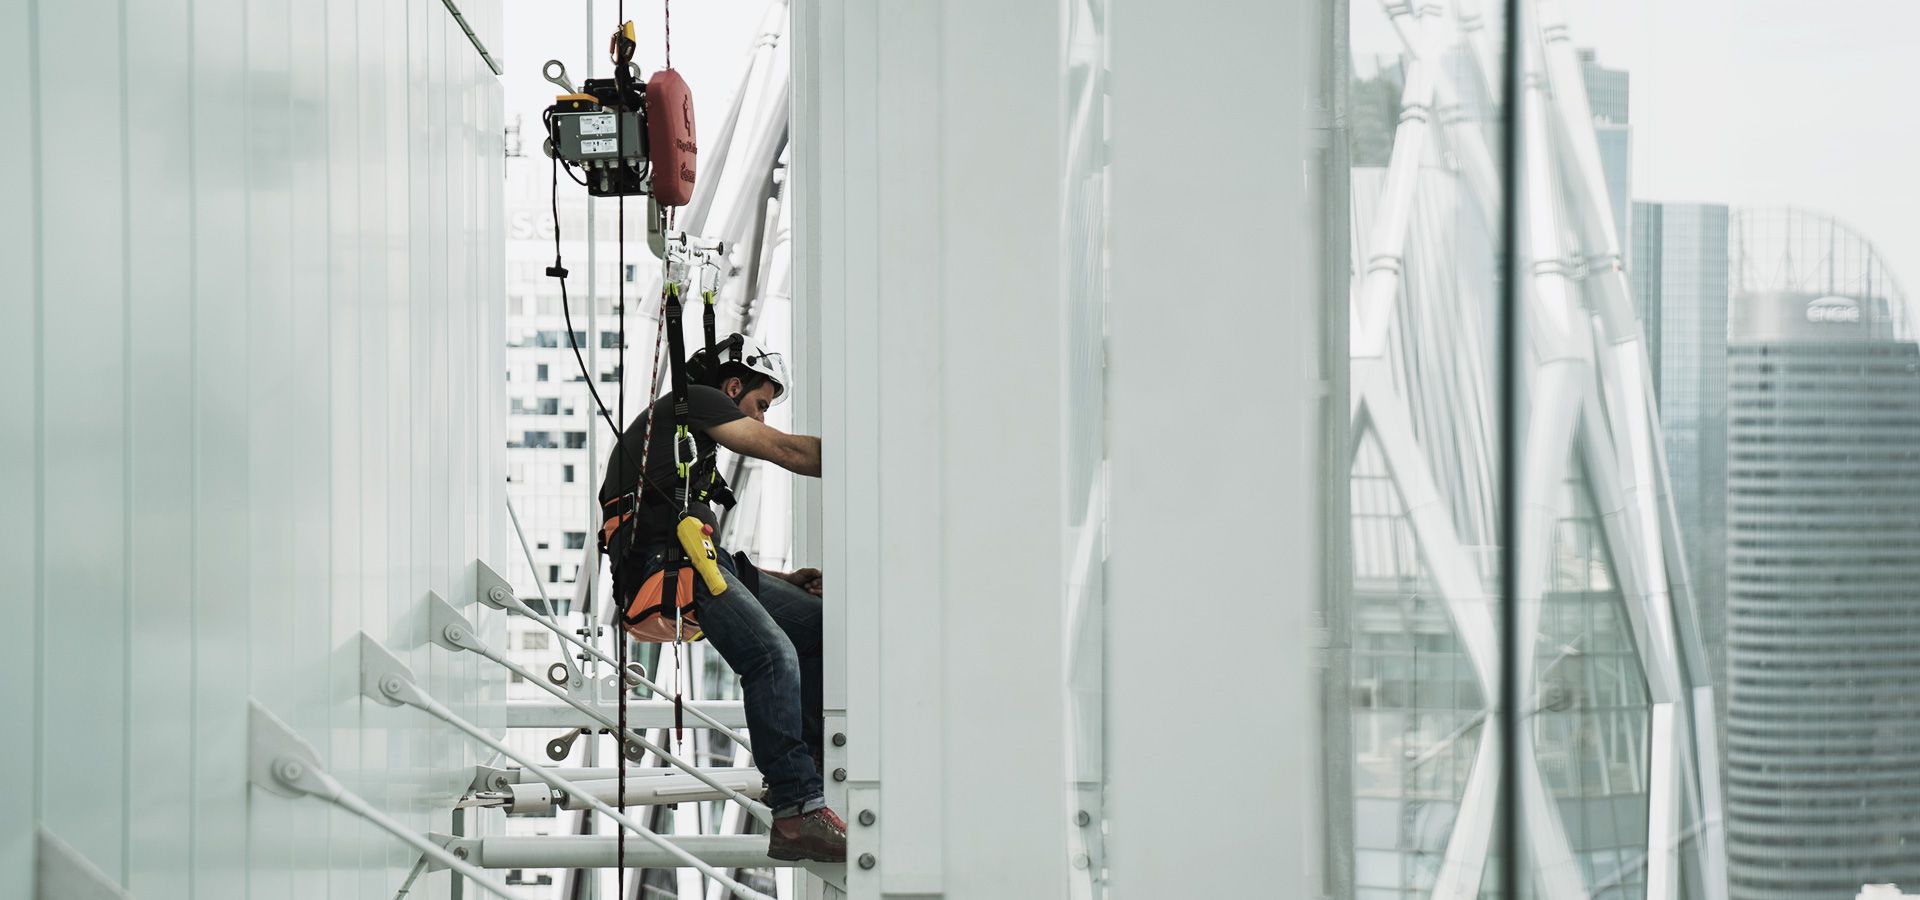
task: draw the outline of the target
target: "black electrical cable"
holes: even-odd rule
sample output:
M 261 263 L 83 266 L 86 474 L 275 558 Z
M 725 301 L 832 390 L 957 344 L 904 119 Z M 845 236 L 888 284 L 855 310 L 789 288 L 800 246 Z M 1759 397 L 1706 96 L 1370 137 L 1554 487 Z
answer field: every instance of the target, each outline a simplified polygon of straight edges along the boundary
M 563 317 L 567 328 L 569 343 L 586 382 L 591 398 L 616 438 L 616 447 L 623 436 L 623 431 L 598 393 L 594 383 L 594 377 L 585 360 L 579 345 L 578 333 L 574 329 L 571 319 L 565 272 L 561 260 L 561 233 L 557 208 L 557 173 L 559 163 L 557 157 L 553 162 L 554 172 L 551 182 L 551 211 L 555 221 L 554 240 L 556 253 L 554 270 L 562 274 L 555 275 L 561 286 Z
M 664 497 L 671 497 L 673 490 L 646 476 L 644 455 L 637 460 L 622 440 L 624 432 L 614 420 L 612 414 L 597 391 L 592 373 L 589 369 L 579 346 L 571 320 L 565 270 L 562 264 L 560 222 L 557 210 L 557 170 L 560 166 L 557 158 L 552 162 L 556 171 L 550 182 L 551 193 L 550 208 L 554 221 L 555 262 L 549 273 L 560 282 L 563 316 L 567 327 L 569 343 L 587 385 L 591 398 L 601 417 L 609 426 L 615 438 L 616 446 L 639 474 L 636 483 L 650 485 Z M 639 489 L 635 490 L 635 503 L 639 503 Z
M 549 139 L 548 151 L 550 158 L 557 158 L 557 153 L 551 120 L 552 108 L 543 111 L 543 124 Z M 570 180 L 585 188 L 587 184 L 584 177 L 575 175 L 570 166 L 565 168 Z

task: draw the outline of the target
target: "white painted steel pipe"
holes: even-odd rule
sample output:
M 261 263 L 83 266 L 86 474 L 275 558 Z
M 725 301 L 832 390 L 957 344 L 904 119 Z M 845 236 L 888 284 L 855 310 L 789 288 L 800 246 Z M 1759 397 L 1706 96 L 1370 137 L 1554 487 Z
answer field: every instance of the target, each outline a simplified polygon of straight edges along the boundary
M 1365 273 L 1354 285 L 1350 354 L 1356 358 L 1383 358 L 1387 350 L 1387 335 L 1393 302 L 1398 294 L 1405 263 L 1405 244 L 1415 196 L 1415 188 L 1431 128 L 1434 75 L 1432 66 L 1415 58 L 1408 66 L 1400 116 L 1389 161 L 1386 184 L 1382 191 L 1369 242 Z
M 412 706 L 452 726 L 535 774 L 554 788 L 583 796 L 588 806 L 664 852 L 679 864 L 694 868 L 752 900 L 777 900 L 772 897 L 747 887 L 618 810 L 585 794 L 573 783 L 551 774 L 537 761 L 513 749 L 446 707 L 418 686 L 409 668 L 381 644 L 362 632 L 361 637 L 362 689 L 367 695 L 385 704 Z
M 500 836 L 452 841 L 451 846 L 469 851 L 467 858 L 482 869 L 575 868 L 612 868 L 618 864 L 617 843 L 615 836 L 587 835 L 560 835 L 556 836 Z M 624 859 L 627 867 L 671 868 L 683 865 L 675 853 L 695 856 L 717 868 L 773 868 L 793 866 L 792 862 L 775 860 L 768 856 L 768 838 L 764 835 L 678 835 L 662 839 L 674 852 L 643 843 L 628 843 Z
M 546 767 L 547 772 L 574 782 L 583 782 L 605 780 L 618 780 L 619 770 L 612 767 L 553 767 Z M 498 770 L 499 780 L 493 784 L 539 783 L 538 777 L 518 767 Z M 674 769 L 656 767 L 629 767 L 625 774 L 629 781 L 646 778 L 660 778 L 677 775 Z M 736 774 L 749 772 L 758 773 L 758 769 L 752 766 L 709 767 L 704 770 L 720 778 L 730 777 Z
M 649 806 L 724 799 L 728 796 L 687 775 L 665 770 L 651 770 L 659 773 L 628 777 L 623 802 L 617 778 L 573 781 L 574 786 L 586 796 L 603 803 L 630 806 Z M 538 780 L 510 785 L 506 813 L 510 816 L 545 816 L 559 810 L 580 810 L 592 808 L 583 796 L 557 790 Z M 756 799 L 764 795 L 765 787 L 762 774 L 753 768 L 706 771 L 740 794 Z
M 485 598 L 490 604 L 536 621 L 563 640 L 603 663 L 620 671 L 617 661 L 598 648 L 591 645 L 570 632 L 553 619 L 534 610 L 509 588 L 491 593 Z M 686 714 L 723 733 L 735 743 L 751 748 L 750 739 L 730 725 L 705 710 L 710 703 L 682 703 Z M 664 696 L 669 693 L 643 674 L 630 669 L 623 674 L 628 683 L 646 688 L 655 694 Z M 571 699 L 552 690 L 546 679 L 536 677 L 535 681 L 571 705 Z M 745 727 L 744 715 L 731 721 L 739 727 Z M 578 673 L 568 660 L 570 674 Z
M 492 894 L 510 900 L 529 900 L 524 896 L 511 891 L 471 863 L 431 839 L 399 823 L 344 786 L 321 766 L 315 749 L 257 701 L 249 701 L 249 726 L 252 758 L 249 763 L 249 778 L 255 785 L 285 797 L 310 796 L 331 803 L 362 818 L 420 852 L 443 868 L 451 868 Z
M 434 642 L 445 648 L 475 652 L 520 675 L 524 680 L 534 683 L 615 734 L 622 732 L 616 717 L 592 704 L 578 699 L 509 659 L 478 638 L 469 622 L 441 598 L 431 594 L 430 603 Z M 646 738 L 644 732 L 628 726 L 622 740 L 630 740 L 653 752 L 665 761 L 747 808 L 765 824 L 771 824 L 771 813 L 766 807 L 711 778 L 694 765 Z
M 506 705 L 506 725 L 510 728 L 557 728 L 600 727 L 598 723 L 570 704 L 544 701 L 509 701 Z M 745 725 L 744 709 L 740 701 L 685 701 L 686 727 L 713 727 L 716 722 L 723 733 Z M 628 724 L 630 729 L 674 728 L 674 709 L 672 701 L 631 701 L 628 706 Z

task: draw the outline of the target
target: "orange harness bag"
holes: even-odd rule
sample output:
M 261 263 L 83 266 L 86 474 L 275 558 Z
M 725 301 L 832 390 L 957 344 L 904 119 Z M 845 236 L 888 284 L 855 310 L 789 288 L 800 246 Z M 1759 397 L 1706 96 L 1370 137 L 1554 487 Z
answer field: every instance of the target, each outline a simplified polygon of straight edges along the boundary
M 648 578 L 623 610 L 622 623 L 629 635 L 642 642 L 673 643 L 676 639 L 675 610 L 681 618 L 680 637 L 687 641 L 696 641 L 704 638 L 693 605 L 696 574 L 691 566 L 680 568 L 676 582 L 676 602 L 671 606 L 662 600 L 665 571 L 657 572 Z
M 621 624 L 630 636 L 642 642 L 673 643 L 678 639 L 690 642 L 703 639 L 694 605 L 694 581 L 704 576 L 692 566 L 681 566 L 677 577 L 675 604 L 669 605 L 663 599 L 665 570 L 650 575 L 621 612 Z M 603 551 L 612 546 L 613 540 L 619 529 L 631 520 L 633 513 L 625 512 L 608 518 L 602 523 L 601 544 Z M 676 630 L 676 612 L 680 621 Z

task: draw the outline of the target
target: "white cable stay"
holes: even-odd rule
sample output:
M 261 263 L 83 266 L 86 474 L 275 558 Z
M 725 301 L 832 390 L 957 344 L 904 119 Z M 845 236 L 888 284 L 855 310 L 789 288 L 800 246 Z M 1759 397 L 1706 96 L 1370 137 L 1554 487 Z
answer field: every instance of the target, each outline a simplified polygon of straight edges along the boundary
M 386 705 L 414 707 L 460 730 L 476 741 L 501 754 L 556 789 L 581 798 L 588 808 L 603 815 L 664 852 L 678 865 L 696 869 L 750 900 L 776 900 L 770 896 L 741 884 L 711 865 L 610 805 L 597 799 L 574 783 L 553 774 L 540 763 L 512 748 L 452 711 L 419 686 L 408 666 L 379 642 L 362 631 L 360 638 L 361 684 L 365 695 Z
M 477 563 L 477 600 L 491 607 L 518 614 L 533 620 L 592 658 L 619 671 L 618 662 L 603 651 L 568 631 L 553 618 L 534 609 L 518 597 L 509 583 L 483 563 Z M 692 704 L 682 704 L 687 713 L 744 747 L 751 749 L 751 742 L 747 736 Z M 628 667 L 625 678 L 630 685 L 644 687 L 659 696 L 671 694 L 645 675 L 641 667 L 635 664 Z M 575 689 L 585 688 L 586 678 L 564 652 L 562 658 L 568 672 L 568 684 Z M 526 547 L 525 536 L 521 533 L 520 540 L 524 551 Z M 507 504 L 511 517 L 514 511 L 509 497 Z M 546 686 L 548 679 L 540 679 L 542 686 Z M 531 553 L 527 552 L 531 567 Z M 552 610 L 550 602 L 546 608 Z
M 524 895 L 515 893 L 429 836 L 422 835 L 391 818 L 348 789 L 326 771 L 313 747 L 257 701 L 249 700 L 249 736 L 250 745 L 249 778 L 254 785 L 288 798 L 311 796 L 333 804 L 364 819 L 416 849 L 443 868 L 452 868 L 493 895 L 510 900 L 531 900 Z M 363 644 L 369 641 L 363 633 Z
M 438 594 L 430 592 L 428 600 L 431 634 L 434 643 L 453 652 L 470 651 L 487 658 L 538 686 L 579 711 L 612 733 L 621 734 L 618 719 L 590 699 L 576 697 L 530 672 L 481 640 L 470 623 Z M 622 737 L 623 752 L 631 758 L 640 756 L 635 747 L 644 748 L 728 798 L 745 806 L 764 824 L 771 824 L 772 814 L 765 806 L 706 774 L 700 768 L 647 739 L 643 731 L 629 726 Z

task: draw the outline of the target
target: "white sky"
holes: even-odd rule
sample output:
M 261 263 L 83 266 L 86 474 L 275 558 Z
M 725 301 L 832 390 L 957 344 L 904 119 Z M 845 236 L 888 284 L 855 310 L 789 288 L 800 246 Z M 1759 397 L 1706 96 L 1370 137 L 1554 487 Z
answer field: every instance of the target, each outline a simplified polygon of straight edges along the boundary
M 1920 79 L 1920 1 L 1894 0 L 1566 0 L 1574 42 L 1596 50 L 1600 64 L 1630 72 L 1633 153 L 1632 192 L 1636 199 L 1798 206 L 1833 214 L 1876 244 L 1909 289 L 1920 288 L 1920 172 L 1912 162 L 1920 135 L 1912 89 Z M 1354 0 L 1354 51 L 1364 70 L 1373 56 L 1398 53 L 1398 45 L 1376 2 Z

